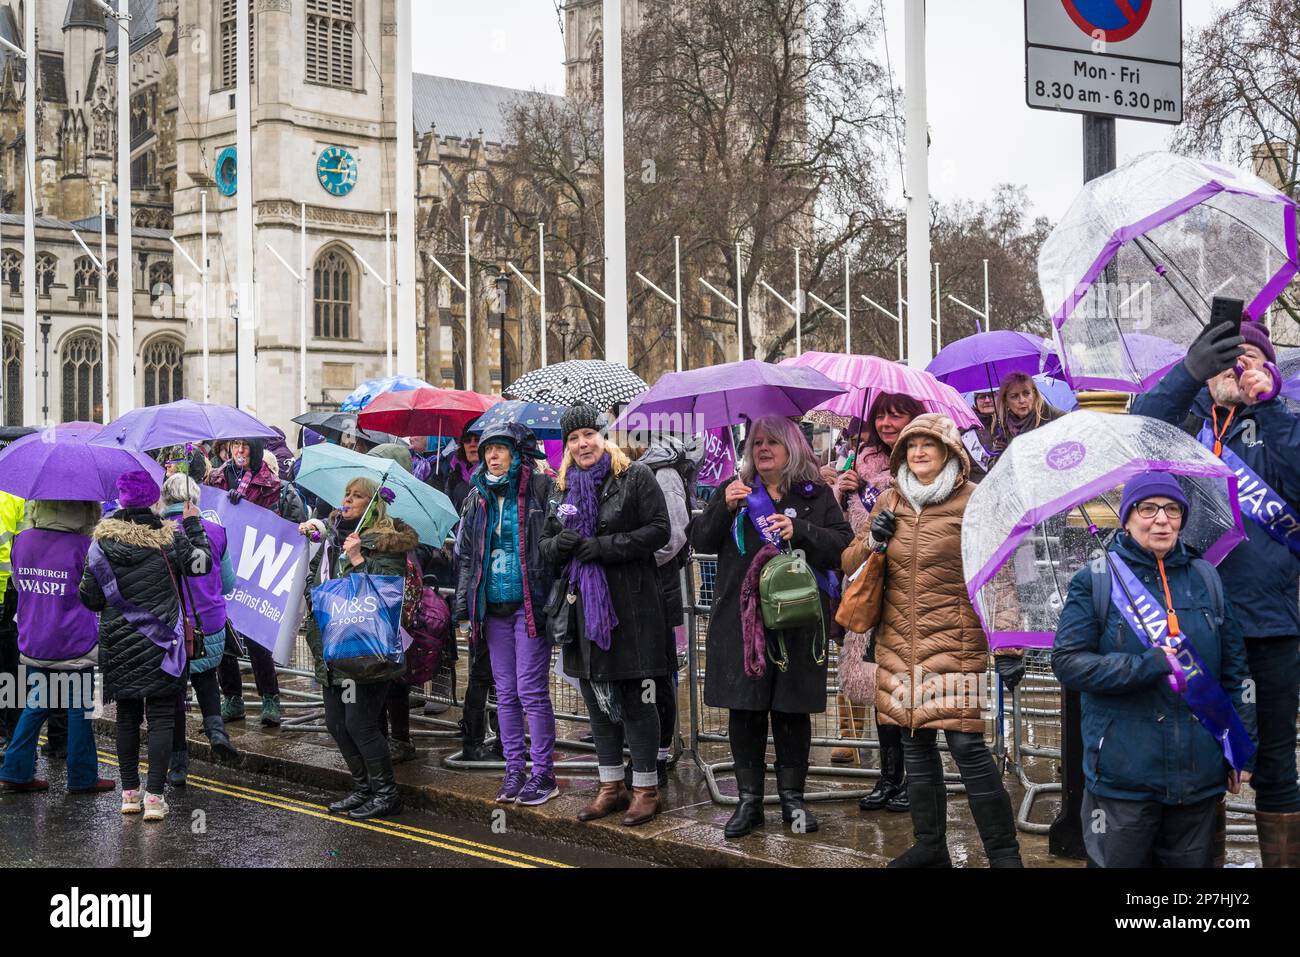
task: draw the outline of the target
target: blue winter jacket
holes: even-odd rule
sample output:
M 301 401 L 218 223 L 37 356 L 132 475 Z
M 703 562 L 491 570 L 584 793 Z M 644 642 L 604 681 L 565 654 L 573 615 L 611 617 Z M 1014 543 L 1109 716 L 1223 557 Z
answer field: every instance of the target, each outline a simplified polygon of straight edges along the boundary
M 1104 625 L 1095 619 L 1091 568 L 1086 566 L 1073 577 L 1052 650 L 1052 668 L 1064 686 L 1081 692 L 1081 718 L 1086 786 L 1100 797 L 1158 802 L 1168 805 L 1191 804 L 1225 792 L 1229 768 L 1219 745 L 1166 680 L 1172 670 L 1164 653 L 1147 645 L 1121 619 L 1119 611 L 1111 601 Z M 1184 641 L 1190 641 L 1230 697 L 1252 739 L 1256 738 L 1255 705 L 1244 700 L 1248 671 L 1242 632 L 1231 601 L 1225 598 L 1225 620 L 1216 628 L 1214 600 L 1200 574 L 1190 564 L 1196 553 L 1181 544 L 1163 562 Z M 1162 603 L 1163 594 L 1154 557 L 1121 531 L 1109 546 Z
M 1300 559 L 1287 547 L 1275 541 L 1253 521 L 1242 518 L 1248 538 L 1231 551 L 1218 567 L 1247 639 L 1300 635 Z M 1275 399 L 1255 405 L 1239 407 L 1225 436 L 1224 447 L 1232 450 L 1293 507 L 1300 505 L 1300 418 L 1287 411 L 1281 400 Z M 1149 393 L 1136 398 L 1130 411 L 1186 428 L 1195 436 L 1211 417 L 1212 401 L 1205 386 L 1191 377 L 1180 361 Z M 1222 426 L 1227 413 L 1219 412 L 1219 421 Z

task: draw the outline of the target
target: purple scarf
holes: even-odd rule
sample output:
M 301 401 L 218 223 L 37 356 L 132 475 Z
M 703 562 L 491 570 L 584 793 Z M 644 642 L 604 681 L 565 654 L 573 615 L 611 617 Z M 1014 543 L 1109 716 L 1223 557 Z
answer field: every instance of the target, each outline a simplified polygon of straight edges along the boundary
M 566 570 L 569 581 L 576 584 L 583 601 L 584 620 L 588 639 L 603 651 L 610 651 L 612 630 L 618 625 L 618 618 L 613 607 L 605 571 L 601 564 L 582 562 L 576 557 L 571 558 Z M 582 469 L 574 464 L 567 472 L 568 489 L 564 504 L 572 509 L 561 507 L 561 520 L 565 527 L 572 529 L 584 538 L 593 537 L 597 528 L 599 507 L 598 494 L 604 479 L 611 473 L 610 455 L 606 452 L 590 469 Z

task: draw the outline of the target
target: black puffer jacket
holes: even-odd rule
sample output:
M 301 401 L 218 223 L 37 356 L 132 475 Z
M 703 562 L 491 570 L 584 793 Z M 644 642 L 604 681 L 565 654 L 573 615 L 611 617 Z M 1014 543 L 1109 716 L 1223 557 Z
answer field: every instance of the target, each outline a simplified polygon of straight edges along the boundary
M 604 652 L 584 636 L 564 647 L 564 670 L 571 676 L 600 682 L 663 676 L 669 674 L 671 635 L 664 618 L 655 552 L 669 542 L 670 524 L 665 498 L 651 470 L 634 462 L 620 475 L 608 475 L 600 488 L 596 538 L 618 624 L 612 633 L 610 651 Z M 551 501 L 541 543 L 541 556 L 562 575 L 568 563 L 557 555 L 555 537 L 563 530 L 555 512 L 565 495 L 557 490 Z M 582 602 L 577 602 L 580 635 Z
M 161 521 L 150 509 L 121 509 L 95 526 L 92 537 L 105 554 L 123 597 L 171 626 L 178 621 L 179 607 L 171 577 L 183 575 L 202 577 L 211 566 L 211 549 L 199 517 L 184 519 L 182 532 L 173 521 Z M 164 651 L 132 626 L 106 596 L 88 567 L 83 574 L 78 593 L 85 607 L 100 613 L 99 636 L 99 663 L 104 675 L 106 698 L 117 700 L 178 694 L 185 688 L 186 674 L 174 678 L 162 670 Z M 166 562 L 170 561 L 172 571 L 169 575 Z

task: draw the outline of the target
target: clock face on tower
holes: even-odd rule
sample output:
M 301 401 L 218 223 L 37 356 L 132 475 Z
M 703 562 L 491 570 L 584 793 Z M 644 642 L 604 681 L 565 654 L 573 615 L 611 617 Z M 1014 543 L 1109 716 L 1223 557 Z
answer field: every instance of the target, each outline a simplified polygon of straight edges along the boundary
M 316 168 L 318 180 L 325 190 L 335 196 L 346 196 L 357 183 L 358 167 L 357 159 L 344 147 L 332 146 L 323 150 L 318 157 Z
M 219 152 L 215 166 L 214 178 L 219 191 L 226 196 L 233 196 L 237 190 L 237 153 L 235 147 L 226 147 Z

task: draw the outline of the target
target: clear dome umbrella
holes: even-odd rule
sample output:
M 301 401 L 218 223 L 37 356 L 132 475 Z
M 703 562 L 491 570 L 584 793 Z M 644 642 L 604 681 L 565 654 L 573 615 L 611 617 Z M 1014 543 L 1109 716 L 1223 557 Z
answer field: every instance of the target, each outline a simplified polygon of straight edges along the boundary
M 1244 537 L 1234 472 L 1186 433 L 1161 421 L 1140 416 L 1077 411 L 1016 438 L 971 496 L 963 521 L 962 556 L 968 592 L 993 647 L 1050 647 L 1072 576 L 1095 556 L 1119 527 L 1118 513 L 1123 484 L 1148 470 L 1175 474 L 1191 506 L 1180 539 L 1216 565 Z
M 1297 271 L 1296 202 L 1255 175 L 1221 164 L 1167 153 L 1148 153 L 1087 184 L 1045 241 L 1039 255 L 1038 276 L 1046 310 L 1050 316 L 1067 380 L 1074 387 L 1143 392 L 1168 370 L 1167 357 L 1134 347 L 1133 333 L 1158 336 L 1183 353 L 1208 321 L 1214 296 L 1242 299 L 1249 319 L 1259 320 Z

